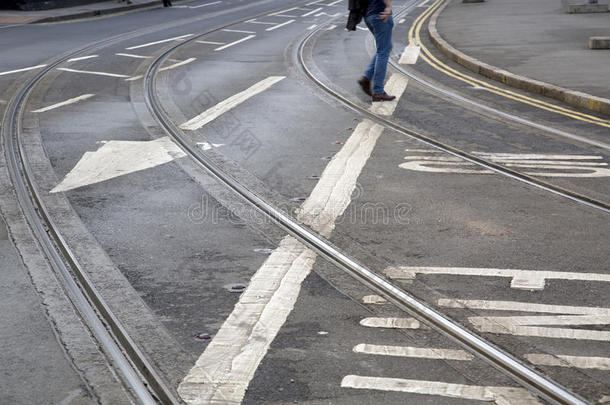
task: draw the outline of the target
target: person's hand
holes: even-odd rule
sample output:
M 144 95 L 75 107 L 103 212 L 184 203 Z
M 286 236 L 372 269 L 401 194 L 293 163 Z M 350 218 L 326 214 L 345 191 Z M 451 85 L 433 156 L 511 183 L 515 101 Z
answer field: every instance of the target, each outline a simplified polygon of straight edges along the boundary
M 392 13 L 392 9 L 391 6 L 387 6 L 380 14 L 380 19 L 385 22 L 389 19 Z

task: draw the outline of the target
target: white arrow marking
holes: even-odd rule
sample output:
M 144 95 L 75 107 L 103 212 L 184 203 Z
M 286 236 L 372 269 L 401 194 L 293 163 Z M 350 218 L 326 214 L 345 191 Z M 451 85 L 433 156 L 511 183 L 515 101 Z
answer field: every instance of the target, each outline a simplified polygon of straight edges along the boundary
M 184 156 L 184 152 L 172 141 L 167 136 L 151 141 L 106 141 L 101 148 L 93 152 L 86 152 L 74 168 L 69 172 L 61 183 L 51 190 L 51 193 L 61 192 L 104 181 L 128 174 L 158 166 Z

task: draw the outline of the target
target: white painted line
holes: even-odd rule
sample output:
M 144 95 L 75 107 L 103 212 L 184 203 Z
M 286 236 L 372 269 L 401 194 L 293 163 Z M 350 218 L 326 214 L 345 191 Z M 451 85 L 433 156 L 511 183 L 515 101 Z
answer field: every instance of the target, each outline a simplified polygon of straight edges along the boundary
M 369 120 L 365 120 L 357 125 L 353 132 L 341 149 L 328 164 L 313 191 L 311 196 L 306 200 L 297 214 L 298 220 L 311 227 L 325 237 L 329 237 L 334 229 L 336 218 L 343 214 L 351 200 L 351 193 L 356 187 L 357 179 L 364 165 L 370 156 L 378 139 L 383 131 L 383 127 Z
M 370 111 L 376 114 L 381 115 L 391 116 L 394 112 L 401 97 L 406 89 L 408 82 L 408 78 L 404 75 L 395 72 L 390 78 L 385 85 L 385 90 L 388 94 L 396 96 L 396 97 L 393 101 L 373 102 L 371 106 Z
M 67 105 L 71 104 L 88 99 L 94 96 L 94 94 L 83 94 L 83 95 L 73 98 L 42 108 L 35 110 L 31 111 L 34 113 L 39 113 L 44 112 Z
M 124 80 L 127 81 L 135 81 L 143 78 L 143 75 L 139 75 L 131 77 L 130 77 Z
M 299 9 L 298 7 L 294 7 L 292 8 L 291 8 L 284 10 L 268 14 L 267 16 L 278 16 L 287 12 Z
M 344 0 L 336 0 L 330 3 L 326 4 L 326 6 L 333 6 L 341 2 L 342 1 Z
M 88 55 L 90 56 L 86 56 L 69 59 L 68 62 L 72 62 L 84 60 L 95 58 L 99 57 L 99 55 Z
M 217 104 L 216 106 L 212 107 L 188 121 L 179 126 L 181 129 L 190 131 L 197 130 L 226 112 L 232 109 L 256 95 L 264 91 L 278 82 L 285 78 L 285 76 L 271 76 L 259 82 L 247 89 Z
M 177 68 L 178 67 L 183 66 L 196 60 L 197 59 L 193 57 L 182 61 L 179 61 L 171 65 L 169 65 L 165 67 L 160 68 L 159 71 L 165 71 Z
M 308 6 L 312 5 L 316 5 L 322 1 L 324 0 L 316 0 L 312 2 L 305 4 Z
M 428 4 L 430 0 L 425 0 L 416 7 L 424 7 Z
M 253 20 L 248 20 L 250 21 L 246 21 L 246 23 L 256 24 L 267 25 L 275 25 L 278 23 L 274 22 L 259 21 Z
M 299 295 L 301 283 L 310 272 L 316 257 L 315 253 L 287 235 L 254 276 L 232 312 L 191 370 L 179 386 L 178 391 L 183 400 L 189 404 L 220 403 L 240 403 L 251 379 L 273 340 L 285 321 Z M 375 131 L 355 131 L 329 165 L 309 197 L 296 217 L 301 221 L 305 218 L 315 221 L 312 229 L 321 233 L 334 229 L 334 222 L 346 208 L 355 189 L 355 181 L 366 162 L 374 145 L 369 138 L 376 135 Z M 307 212 L 308 207 L 319 207 L 319 201 L 325 201 L 323 211 Z M 326 178 L 336 174 L 339 167 L 349 172 L 332 179 Z M 344 167 L 344 160 L 349 160 L 349 167 Z M 368 122 L 367 127 L 373 126 Z
M 387 304 L 388 302 L 386 299 L 378 295 L 367 295 L 362 298 L 362 302 L 365 304 Z
M 398 22 L 398 24 L 403 24 L 406 20 L 405 18 L 401 18 Z
M 8 102 L 5 100 L 0 99 L 0 105 L 6 105 Z
M 602 156 L 592 155 L 568 155 L 546 154 L 526 154 L 504 153 L 494 153 L 473 151 L 473 153 L 481 157 L 491 158 L 495 159 L 508 160 L 514 159 L 521 160 L 531 159 L 538 160 L 542 159 L 547 160 L 600 160 L 604 158 Z
M 403 52 L 399 61 L 400 64 L 414 64 L 417 62 L 420 52 L 420 47 L 415 45 L 409 44 L 405 49 Z
M 182 40 L 193 35 L 194 34 L 188 34 L 180 36 L 166 39 L 148 43 L 130 47 L 129 47 L 125 49 L 129 50 L 137 49 L 150 46 L 164 43 L 173 41 Z
M 65 68 L 56 68 L 59 70 L 68 72 L 79 73 L 96 75 L 112 77 L 121 78 L 129 78 L 129 76 L 120 74 L 110 73 L 105 72 L 89 71 L 80 70 Z
M 410 280 L 414 279 L 416 274 L 429 274 L 452 275 L 493 277 L 511 277 L 511 288 L 515 289 L 532 290 L 543 290 L 545 286 L 546 280 L 570 280 L 600 282 L 610 282 L 610 274 L 548 271 L 523 270 L 515 269 L 475 268 L 441 267 L 418 267 L 403 266 L 387 268 L 384 272 L 389 278 L 401 280 Z
M 542 404 L 536 398 L 525 389 L 521 388 L 503 387 L 473 386 L 433 381 L 414 380 L 394 378 L 373 377 L 352 375 L 345 376 L 341 383 L 341 387 L 348 388 L 403 392 L 415 394 L 431 395 L 463 399 L 473 401 L 480 401 L 493 402 L 498 405 L 514 404 L 525 405 Z
M 223 1 L 216 1 L 214 2 L 208 3 L 195 6 L 190 6 L 191 9 L 195 9 L 199 8 L 213 5 L 218 4 L 219 4 Z
M 595 369 L 609 371 L 610 369 L 610 358 L 602 357 L 588 357 L 580 356 L 558 355 L 536 354 L 525 354 L 524 357 L 533 364 L 543 366 L 572 367 L 583 369 Z
M 24 68 L 8 71 L 2 72 L 0 72 L 0 76 L 15 73 L 23 72 L 27 71 L 41 68 L 47 66 L 46 64 L 41 64 L 43 65 L 40 65 Z
M 610 403 L 610 396 L 606 395 L 605 394 L 598 402 L 598 404 L 605 404 Z
M 240 33 L 249 34 L 256 34 L 256 32 L 250 31 L 240 30 L 228 29 L 224 29 L 221 31 L 228 32 Z
M 296 20 L 292 19 L 285 22 L 272 27 L 267 28 L 266 31 L 272 31 L 279 28 L 287 25 L 294 22 Z
M 228 44 L 221 46 L 213 50 L 217 51 L 220 51 L 226 49 L 230 47 L 246 41 L 256 37 L 256 35 L 249 35 L 245 37 Z
M 218 45 L 223 45 L 226 43 L 212 41 L 198 40 L 194 41 L 197 43 L 203 44 Z
M 308 30 L 311 30 L 317 27 L 317 24 L 314 24 L 310 26 L 306 29 Z
M 117 177 L 158 166 L 184 156 L 184 152 L 168 137 L 164 137 L 151 141 L 106 141 L 97 151 L 85 153 L 74 168 L 68 173 L 61 183 L 51 190 L 51 193 L 62 192 L 112 179 Z
M 360 323 L 362 326 L 376 328 L 404 329 L 420 329 L 422 326 L 419 321 L 413 318 L 395 318 L 369 317 L 361 320 Z
M 128 57 L 139 59 L 148 59 L 152 57 L 148 56 L 138 55 L 133 54 L 123 53 L 117 53 L 114 55 Z
M 197 145 L 198 146 L 204 151 L 210 150 L 221 146 L 223 146 L 226 144 L 220 144 L 204 142 L 198 142 Z
M 324 29 L 328 31 L 335 29 L 338 26 L 335 24 L 333 24 L 331 25 L 326 28 Z
M 431 348 L 408 347 L 402 346 L 392 346 L 368 344 L 359 344 L 352 349 L 356 353 L 400 357 L 416 358 L 435 359 L 448 360 L 469 361 L 475 358 L 474 356 L 463 350 L 458 350 Z
M 591 340 L 598 341 L 610 341 L 610 332 L 586 329 L 566 328 L 561 328 L 557 326 L 610 325 L 610 308 L 588 307 L 579 307 L 519 302 L 503 301 L 461 300 L 439 299 L 439 306 L 458 308 L 485 309 L 491 310 L 532 312 L 558 314 L 563 315 L 519 316 L 468 317 L 469 321 L 479 332 L 559 339 Z M 554 326 L 549 328 L 539 325 Z
M 301 15 L 301 17 L 306 17 L 310 15 L 320 11 L 321 9 L 322 11 L 322 8 L 318 8 Z

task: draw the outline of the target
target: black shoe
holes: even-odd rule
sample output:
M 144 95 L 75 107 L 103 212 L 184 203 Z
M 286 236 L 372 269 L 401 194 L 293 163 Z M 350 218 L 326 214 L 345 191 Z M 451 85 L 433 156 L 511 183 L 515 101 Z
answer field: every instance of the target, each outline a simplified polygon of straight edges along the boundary
M 380 101 L 391 101 L 395 99 L 397 97 L 389 95 L 385 92 L 382 93 L 378 94 L 373 94 L 372 96 L 372 100 L 373 102 Z
M 362 78 L 358 80 L 358 84 L 360 85 L 362 89 L 367 95 L 372 96 L 371 85 L 371 83 L 369 79 L 363 76 Z

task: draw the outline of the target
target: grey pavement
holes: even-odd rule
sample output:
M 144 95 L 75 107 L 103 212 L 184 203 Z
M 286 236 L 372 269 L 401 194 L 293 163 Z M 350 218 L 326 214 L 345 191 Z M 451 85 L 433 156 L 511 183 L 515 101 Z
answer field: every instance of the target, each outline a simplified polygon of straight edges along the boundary
M 162 1 L 158 0 L 132 0 L 129 5 L 125 2 L 119 2 L 115 0 L 105 1 L 82 5 L 45 10 L 32 11 L 10 10 L 0 10 L 0 27 L 4 24 L 23 24 L 53 22 L 71 20 L 90 17 L 113 14 L 145 8 L 156 7 L 162 6 Z
M 454 47 L 466 54 L 486 63 L 509 71 L 516 74 L 570 89 L 584 92 L 599 97 L 610 98 L 610 50 L 589 50 L 587 43 L 590 36 L 610 36 L 610 13 L 588 14 L 570 14 L 564 13 L 561 0 L 489 0 L 483 3 L 465 4 L 457 0 L 453 0 L 441 14 L 438 20 L 437 28 L 441 36 Z

